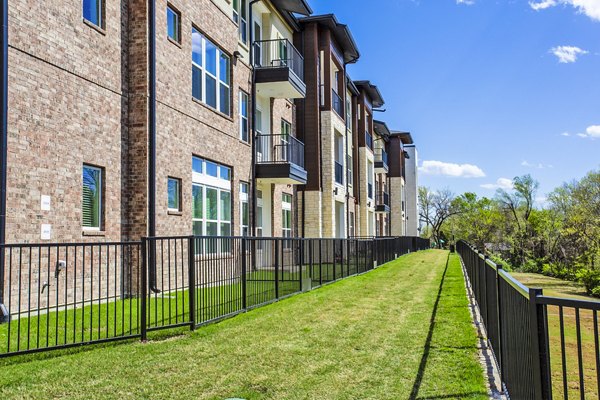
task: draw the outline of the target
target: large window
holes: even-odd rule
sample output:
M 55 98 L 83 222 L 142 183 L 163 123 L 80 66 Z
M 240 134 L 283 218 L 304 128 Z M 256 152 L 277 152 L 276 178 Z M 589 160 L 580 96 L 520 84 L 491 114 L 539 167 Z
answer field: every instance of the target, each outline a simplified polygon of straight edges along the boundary
M 281 149 L 282 155 L 281 153 L 282 160 L 287 161 L 291 155 L 289 152 L 289 148 L 288 144 L 289 142 L 289 138 L 291 135 L 291 124 L 282 118 L 281 123 Z
M 231 196 L 231 168 L 193 156 L 192 193 L 192 206 L 193 234 L 199 236 L 231 236 L 232 201 Z M 208 252 L 217 252 L 217 244 L 209 241 Z M 227 251 L 228 241 L 223 241 L 220 251 Z
M 178 43 L 181 43 L 181 16 L 179 12 L 174 8 L 168 4 L 167 9 L 167 33 L 169 38 Z
M 89 22 L 101 28 L 104 28 L 104 0 L 83 0 L 83 18 Z
M 349 186 L 353 186 L 353 158 L 351 154 L 348 154 L 347 157 L 347 181 Z
M 101 168 L 85 165 L 83 166 L 82 181 L 82 225 L 84 229 L 95 230 L 100 230 L 102 223 L 102 204 L 103 200 L 102 191 L 102 177 L 103 173 Z
M 249 97 L 248 94 L 240 90 L 239 95 L 239 113 L 240 123 L 240 139 L 245 142 L 249 142 L 249 127 L 248 110 L 248 101 Z
M 241 236 L 249 236 L 249 184 L 245 182 L 240 182 L 240 209 L 241 217 L 240 215 L 241 227 Z
M 282 237 L 287 238 L 292 238 L 292 195 L 283 193 L 282 198 Z
M 168 210 L 171 211 L 177 211 L 177 212 L 181 211 L 181 180 L 177 178 L 168 177 L 168 186 L 167 190 L 168 194 Z
M 192 27 L 192 93 L 193 97 L 211 107 L 227 115 L 230 115 L 230 59 L 228 55 L 206 38 L 196 29 Z

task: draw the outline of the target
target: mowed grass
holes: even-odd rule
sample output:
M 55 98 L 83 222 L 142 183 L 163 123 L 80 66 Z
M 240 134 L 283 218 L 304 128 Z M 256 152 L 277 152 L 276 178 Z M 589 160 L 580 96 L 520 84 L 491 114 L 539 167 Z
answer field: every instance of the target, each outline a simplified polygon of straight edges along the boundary
M 599 398 L 596 364 L 596 347 L 594 337 L 594 319 L 592 311 L 580 310 L 580 325 L 582 366 L 584 374 L 584 389 L 585 397 L 590 399 Z M 581 389 L 580 388 L 576 315 L 575 308 L 563 308 L 564 340 L 564 354 L 566 365 L 566 385 L 569 398 L 580 398 Z M 597 302 L 599 299 L 587 296 L 582 285 L 575 282 L 566 281 L 538 274 L 528 273 L 512 273 L 513 276 L 527 286 L 544 289 L 544 295 L 555 297 L 570 298 Z M 564 398 L 564 384 L 562 358 L 559 308 L 555 306 L 548 306 L 548 319 L 551 369 L 553 392 L 553 398 Z
M 263 307 L 190 333 L 168 336 L 163 332 L 154 333 L 149 342 L 121 343 L 0 360 L 0 398 L 105 398 L 124 399 L 157 398 L 223 399 L 235 397 L 248 399 L 380 399 L 487 398 L 482 369 L 477 358 L 476 335 L 471 322 L 460 265 L 455 255 L 447 265 L 448 252 L 431 250 L 405 256 L 367 274 L 349 279 Z

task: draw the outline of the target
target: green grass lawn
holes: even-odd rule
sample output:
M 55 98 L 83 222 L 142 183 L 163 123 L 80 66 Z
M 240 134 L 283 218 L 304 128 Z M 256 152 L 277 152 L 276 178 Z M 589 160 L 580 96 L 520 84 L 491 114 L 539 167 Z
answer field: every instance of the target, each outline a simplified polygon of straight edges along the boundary
M 487 398 L 482 369 L 477 358 L 476 335 L 471 322 L 460 265 L 456 256 L 452 256 L 448 265 L 446 251 L 431 250 L 405 256 L 367 274 L 329 285 L 188 333 L 164 331 L 153 333 L 147 343 L 136 342 L 117 343 L 4 359 L 0 359 L 0 398 L 113 398 L 118 399 L 165 398 L 222 399 L 236 397 L 248 399 L 422 399 Z
M 597 393 L 597 385 L 593 315 L 591 311 L 580 310 L 580 328 L 585 390 L 586 398 L 600 398 L 600 393 Z M 567 281 L 532 273 L 510 273 L 517 279 L 527 286 L 544 289 L 544 295 L 555 297 L 571 298 L 596 302 L 600 299 L 587 296 L 583 286 L 575 282 Z M 578 364 L 576 320 L 575 310 L 571 308 L 563 308 L 563 317 L 565 344 L 565 353 L 567 377 L 567 387 L 569 398 L 576 398 L 580 396 Z M 554 398 L 564 398 L 559 309 L 554 306 L 548 306 L 548 318 L 551 370 Z

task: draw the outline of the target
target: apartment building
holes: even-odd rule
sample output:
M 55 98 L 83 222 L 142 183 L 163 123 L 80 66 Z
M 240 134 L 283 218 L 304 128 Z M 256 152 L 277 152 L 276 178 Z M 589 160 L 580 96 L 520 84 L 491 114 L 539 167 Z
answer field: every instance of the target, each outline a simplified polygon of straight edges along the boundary
M 369 81 L 352 81 L 346 66 L 359 60 L 359 51 L 348 27 L 331 15 L 314 16 L 305 0 L 175 0 L 169 1 L 63 0 L 47 3 L 9 2 L 7 150 L 6 167 L 6 242 L 77 242 L 136 240 L 143 236 L 189 235 L 226 236 L 233 235 L 331 237 L 400 235 L 416 231 L 416 169 L 416 155 L 411 138 L 393 133 L 372 114 L 385 103 L 378 88 Z M 415 162 L 404 167 L 404 160 Z
M 43 2 L 14 1 L 9 4 L 7 189 L 6 242 L 136 240 L 145 235 L 247 235 L 253 230 L 258 235 L 295 236 L 296 185 L 307 182 L 303 165 L 303 145 L 296 138 L 294 99 L 305 96 L 300 55 L 291 42 L 299 27 L 293 14 L 311 14 L 309 6 L 303 0 L 262 0 L 251 8 L 247 0 L 201 0 L 143 1 L 84 0 Z M 259 137 L 253 140 L 253 127 Z M 254 107 L 258 118 L 252 118 Z

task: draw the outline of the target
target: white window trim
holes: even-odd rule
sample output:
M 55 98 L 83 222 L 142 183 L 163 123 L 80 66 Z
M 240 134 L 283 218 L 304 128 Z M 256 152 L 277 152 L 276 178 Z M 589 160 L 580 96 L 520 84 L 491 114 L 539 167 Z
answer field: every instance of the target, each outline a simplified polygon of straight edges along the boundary
M 239 139 L 246 143 L 250 143 L 250 135 L 249 116 L 249 112 L 248 114 L 250 104 L 249 103 L 249 94 L 240 89 L 239 92 L 239 98 L 238 111 L 240 120 L 239 123 Z M 246 104 L 246 115 L 242 115 L 242 106 L 244 97 Z M 247 137 L 245 140 L 243 137 L 243 128 L 245 122 L 247 128 L 246 131 Z
M 182 191 L 181 184 L 181 180 L 177 178 L 172 177 L 168 177 L 167 180 L 167 199 L 168 211 L 180 212 L 181 211 L 182 201 L 181 197 Z M 168 194 L 169 196 L 168 189 L 168 182 L 172 180 L 177 182 L 178 196 L 178 203 L 179 203 L 177 208 L 173 208 L 169 207 L 168 200 Z
M 249 183 L 245 182 L 240 182 L 240 195 L 239 193 L 240 199 L 240 234 L 244 237 L 244 229 L 245 227 L 249 235 L 250 234 L 249 227 L 250 212 L 249 203 L 249 193 L 250 187 Z M 243 219 L 244 215 L 243 204 L 247 204 L 248 212 L 248 225 L 243 225 Z M 243 194 L 242 187 L 246 186 L 247 192 Z
M 221 68 L 220 69 L 221 54 L 227 57 L 229 61 L 229 67 L 227 73 L 229 76 L 231 67 L 231 57 L 227 54 L 216 44 L 208 39 L 196 28 L 192 26 L 192 34 L 197 33 L 201 38 L 201 56 L 203 65 L 199 65 L 194 61 L 192 55 L 192 66 L 198 68 L 201 73 L 201 80 L 202 88 L 201 99 L 194 98 L 209 107 L 222 114 L 230 116 L 232 108 L 230 103 L 229 106 L 229 113 L 226 114 L 221 111 L 221 101 L 220 84 L 228 88 L 229 97 L 231 98 L 231 82 L 227 83 L 221 78 L 220 74 Z M 206 44 L 207 42 L 211 43 L 216 49 L 215 55 L 216 59 L 216 74 L 211 73 L 205 68 L 206 62 Z M 207 75 L 215 80 L 216 94 L 216 106 L 214 107 L 206 102 L 206 89 L 207 91 L 206 78 Z
M 100 175 L 99 206 L 99 217 L 98 215 L 99 227 L 87 227 L 83 226 L 83 220 L 82 223 L 82 229 L 85 231 L 101 231 L 102 225 L 103 211 L 103 190 L 102 190 L 104 182 L 103 181 L 103 172 L 102 168 L 93 166 L 92 165 L 84 164 L 83 167 L 98 171 Z M 82 184 L 82 191 L 83 189 L 83 182 Z M 83 206 L 82 211 L 83 213 Z M 83 174 L 83 168 L 82 172 Z

